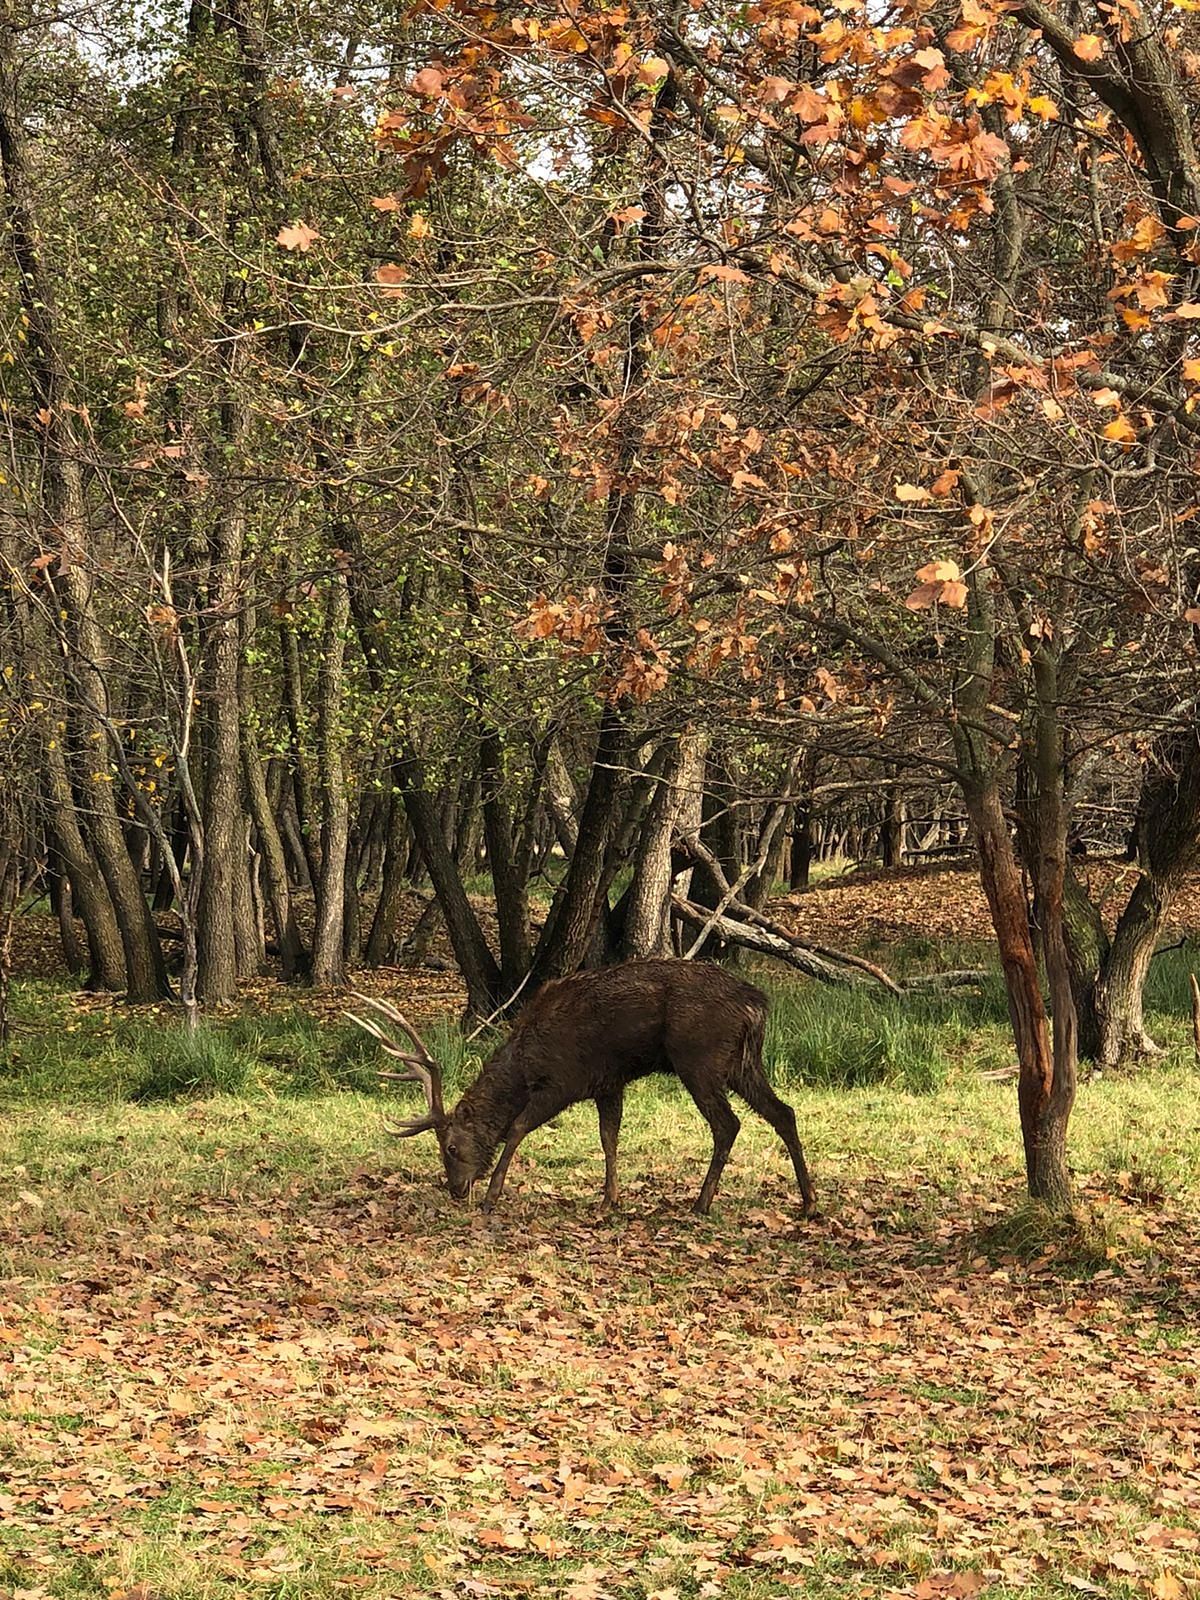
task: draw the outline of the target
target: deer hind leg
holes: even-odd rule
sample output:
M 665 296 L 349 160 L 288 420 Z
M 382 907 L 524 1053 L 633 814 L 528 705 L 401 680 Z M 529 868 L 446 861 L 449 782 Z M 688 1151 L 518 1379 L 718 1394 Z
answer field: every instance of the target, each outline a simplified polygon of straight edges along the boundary
M 617 1149 L 623 1109 L 623 1093 L 619 1090 L 614 1093 L 597 1098 L 596 1102 L 599 1119 L 600 1138 L 605 1160 L 605 1177 L 602 1210 L 606 1212 L 619 1205 L 619 1190 L 617 1172 Z
M 532 1096 L 512 1125 L 501 1155 L 493 1172 L 482 1206 L 485 1211 L 492 1210 L 500 1197 L 508 1169 L 519 1145 L 527 1135 L 565 1109 L 570 1102 L 561 1095 L 544 1093 Z
M 803 1201 L 803 1210 L 806 1217 L 814 1215 L 816 1211 L 816 1198 L 798 1134 L 794 1110 L 776 1094 L 760 1068 L 752 1068 L 743 1070 L 737 1091 L 750 1107 L 770 1125 L 782 1140 L 790 1155 Z
M 713 1155 L 699 1194 L 693 1206 L 693 1212 L 703 1215 L 709 1212 L 724 1169 L 740 1128 L 740 1123 L 728 1100 L 720 1089 L 709 1085 L 701 1085 L 689 1076 L 679 1075 L 711 1129 L 713 1140 Z

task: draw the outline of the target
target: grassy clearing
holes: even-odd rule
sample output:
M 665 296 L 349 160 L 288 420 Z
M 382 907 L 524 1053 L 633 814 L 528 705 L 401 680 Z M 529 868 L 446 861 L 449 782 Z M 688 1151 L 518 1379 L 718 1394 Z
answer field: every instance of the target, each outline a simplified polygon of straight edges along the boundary
M 1014 1086 L 979 1074 L 1009 1060 L 997 994 L 895 1004 L 788 987 L 777 995 L 767 1054 L 798 1115 L 827 1220 L 801 1227 L 785 1157 L 770 1131 L 748 1114 L 713 1217 L 686 1214 L 707 1160 L 706 1130 L 688 1100 L 666 1083 L 631 1092 L 621 1144 L 627 1208 L 611 1221 L 596 1215 L 602 1165 L 592 1108 L 576 1108 L 528 1143 L 497 1218 L 454 1207 L 435 1182 L 436 1149 L 389 1139 L 367 1040 L 301 1012 L 235 1017 L 188 1042 L 160 1016 L 78 1011 L 64 992 L 37 985 L 19 996 L 26 1027 L 0 1090 L 0 1593 L 65 1600 L 133 1591 L 141 1599 L 559 1595 L 571 1600 L 762 1600 L 792 1591 L 808 1596 L 1172 1596 L 1200 1578 L 1200 1491 L 1195 1394 L 1200 1318 L 1200 1110 L 1182 1013 L 1152 1018 L 1173 1053 L 1146 1073 L 1083 1084 L 1071 1144 L 1084 1202 L 1080 1223 L 1065 1231 L 1022 1205 Z M 479 1050 L 448 1027 L 435 1034 L 457 1078 L 471 1073 Z M 1173 1004 L 1188 967 L 1164 957 L 1155 978 L 1158 1005 Z

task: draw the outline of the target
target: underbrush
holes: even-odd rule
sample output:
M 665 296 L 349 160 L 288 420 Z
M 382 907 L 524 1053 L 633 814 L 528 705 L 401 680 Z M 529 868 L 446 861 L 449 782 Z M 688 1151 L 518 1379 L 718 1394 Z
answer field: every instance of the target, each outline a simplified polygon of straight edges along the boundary
M 765 1052 L 768 1068 L 779 1080 L 829 1087 L 892 1086 L 913 1093 L 928 1093 L 944 1086 L 955 1066 L 968 1060 L 974 1068 L 1003 1066 L 1012 1057 L 994 984 L 989 981 L 980 989 L 923 992 L 897 998 L 880 989 L 834 989 L 767 982 L 772 1001 Z
M 227 1095 L 291 1098 L 348 1092 L 408 1097 L 415 1091 L 380 1082 L 378 1045 L 340 1016 L 321 1015 L 316 1004 L 281 987 L 278 1003 L 207 1019 L 189 1036 L 174 1008 L 80 1007 L 66 984 L 25 981 L 14 985 L 15 1036 L 6 1057 L 0 1057 L 0 1096 L 19 1101 L 157 1101 Z M 922 1096 L 937 1092 L 961 1073 L 1010 1072 L 1015 1066 L 1003 986 L 994 970 L 973 987 L 919 989 L 897 997 L 874 985 L 840 989 L 786 977 L 775 966 L 748 966 L 746 975 L 767 989 L 772 1003 L 765 1048 L 767 1070 L 779 1083 L 833 1089 L 887 1087 Z M 1191 1059 L 1189 978 L 1198 957 L 1186 948 L 1157 957 L 1146 994 L 1150 1032 L 1167 1047 L 1165 1059 L 1149 1062 L 1134 1075 L 1147 1077 Z M 446 1017 L 423 1028 L 453 1091 L 470 1081 L 504 1033 L 496 1027 L 465 1035 L 454 1017 Z M 898 976 L 980 967 L 979 951 L 911 939 L 889 951 L 887 967 Z

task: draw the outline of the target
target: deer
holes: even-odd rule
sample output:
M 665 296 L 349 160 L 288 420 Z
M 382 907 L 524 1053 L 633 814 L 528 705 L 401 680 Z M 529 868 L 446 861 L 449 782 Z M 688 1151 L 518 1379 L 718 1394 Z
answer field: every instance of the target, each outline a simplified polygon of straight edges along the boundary
M 674 1074 L 688 1091 L 712 1133 L 714 1152 L 692 1211 L 708 1214 L 741 1124 L 728 1099 L 732 1091 L 776 1131 L 790 1155 L 806 1218 L 816 1214 L 816 1201 L 792 1109 L 771 1087 L 761 1059 L 769 1003 L 762 991 L 716 965 L 677 959 L 646 959 L 545 982 L 522 1011 L 509 1034 L 450 1112 L 445 1109 L 441 1068 L 414 1027 L 391 1001 L 355 994 L 375 1016 L 346 1015 L 375 1038 L 403 1070 L 382 1074 L 392 1080 L 418 1082 L 426 1094 L 427 1113 L 390 1129 L 404 1139 L 431 1132 L 437 1137 L 449 1192 L 456 1201 L 468 1201 L 476 1183 L 491 1172 L 482 1208 L 490 1212 L 498 1204 L 514 1154 L 527 1136 L 572 1105 L 590 1099 L 596 1104 L 605 1168 L 602 1213 L 618 1207 L 617 1149 L 626 1086 L 648 1074 Z

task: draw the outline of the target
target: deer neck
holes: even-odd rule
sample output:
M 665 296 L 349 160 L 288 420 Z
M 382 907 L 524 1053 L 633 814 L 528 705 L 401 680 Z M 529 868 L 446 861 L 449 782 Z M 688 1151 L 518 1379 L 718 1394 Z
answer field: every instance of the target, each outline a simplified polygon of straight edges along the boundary
M 487 1141 L 493 1154 L 507 1136 L 514 1120 L 529 1098 L 523 1073 L 510 1061 L 489 1062 L 475 1081 L 465 1092 L 455 1113 L 465 1112 L 481 1137 Z

